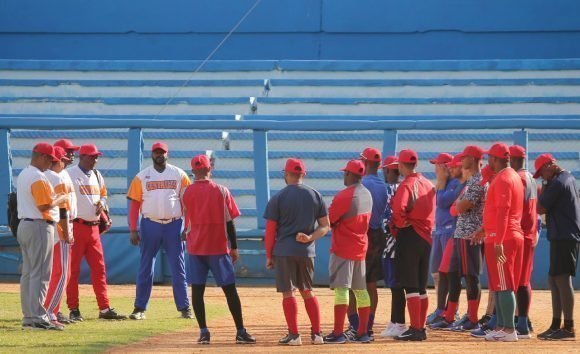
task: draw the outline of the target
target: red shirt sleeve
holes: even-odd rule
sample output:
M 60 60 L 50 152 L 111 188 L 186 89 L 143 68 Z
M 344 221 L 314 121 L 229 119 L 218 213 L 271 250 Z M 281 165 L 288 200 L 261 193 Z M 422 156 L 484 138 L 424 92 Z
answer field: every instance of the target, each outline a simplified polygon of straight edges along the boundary
M 352 200 L 353 188 L 347 188 L 336 195 L 331 204 L 328 210 L 329 218 L 331 225 L 333 225 L 340 221 L 341 217 L 348 212 L 350 208 Z
M 494 198 L 496 202 L 496 235 L 495 244 L 499 244 L 503 243 L 508 226 L 509 215 L 509 211 L 511 206 L 512 200 L 512 193 L 513 185 L 503 180 L 499 180 L 496 189 L 495 187 L 495 192 L 500 194 Z
M 241 215 L 241 214 L 235 201 L 229 190 L 226 187 L 225 192 L 226 190 L 225 197 L 225 203 L 229 214 L 230 220 L 226 220 L 226 222 L 229 221 L 233 220 L 239 216 Z
M 394 226 L 398 228 L 403 228 L 408 224 L 406 219 L 407 215 L 407 210 L 409 202 L 411 195 L 411 191 L 407 185 L 401 184 L 397 190 L 391 202 L 392 218 L 392 222 Z
M 139 212 L 141 207 L 141 202 L 134 200 L 130 200 L 129 209 L 129 227 L 130 231 L 134 231 L 137 230 L 137 224 L 139 216 Z
M 267 220 L 266 223 L 265 237 L 264 241 L 265 243 L 266 257 L 271 260 L 272 256 L 273 250 L 275 243 L 277 232 L 277 222 L 272 220 Z

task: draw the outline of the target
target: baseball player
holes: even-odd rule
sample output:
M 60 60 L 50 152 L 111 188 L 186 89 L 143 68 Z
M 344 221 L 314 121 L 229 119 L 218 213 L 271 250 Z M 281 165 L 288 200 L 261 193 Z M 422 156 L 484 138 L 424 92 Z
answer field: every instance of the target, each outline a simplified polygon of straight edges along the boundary
M 527 339 L 531 338 L 530 329 L 528 325 L 529 320 L 528 315 L 531 299 L 532 290 L 530 281 L 533 267 L 533 261 L 535 248 L 537 244 L 539 236 L 537 225 L 538 214 L 536 209 L 537 201 L 537 184 L 531 173 L 524 168 L 524 161 L 526 156 L 526 152 L 524 148 L 517 145 L 509 146 L 510 158 L 510 164 L 513 169 L 517 171 L 522 180 L 524 187 L 524 199 L 522 219 L 521 224 L 524 237 L 524 245 L 522 259 L 522 267 L 516 295 L 518 311 L 518 320 L 516 328 L 518 339 Z
M 521 225 L 524 197 L 524 189 L 521 178 L 516 171 L 509 166 L 509 147 L 502 143 L 496 143 L 487 151 L 489 166 L 495 173 L 488 190 L 485 203 L 484 214 L 485 245 L 484 249 L 489 281 L 490 290 L 494 292 L 496 299 L 496 308 L 497 324 L 496 329 L 486 335 L 485 340 L 510 342 L 517 341 L 518 337 L 515 328 L 514 319 L 516 303 L 514 292 L 518 286 L 521 266 L 524 237 Z
M 366 289 L 365 260 L 368 244 L 367 233 L 372 210 L 372 198 L 370 192 L 362 185 L 361 180 L 365 173 L 365 166 L 361 160 L 350 160 L 342 170 L 344 174 L 344 183 L 346 187 L 335 196 L 329 208 L 329 216 L 332 232 L 329 267 L 330 279 L 330 287 L 335 293 L 334 318 L 334 328 L 333 332 L 324 337 L 324 342 L 330 344 L 343 344 L 348 340 L 344 334 L 344 323 L 349 301 L 349 289 L 353 290 L 358 307 L 359 323 L 356 336 L 353 340 L 360 343 L 366 343 L 371 342 L 367 332 L 370 309 L 370 299 Z
M 381 337 L 392 338 L 396 337 L 407 331 L 405 316 L 406 306 L 406 302 L 404 290 L 397 284 L 395 274 L 395 246 L 396 240 L 390 229 L 392 214 L 390 203 L 399 185 L 399 181 L 400 175 L 398 167 L 398 158 L 395 156 L 387 156 L 384 160 L 382 165 L 383 173 L 387 187 L 387 203 L 383 220 L 383 226 L 385 230 L 385 241 L 386 245 L 383 253 L 382 262 L 385 285 L 391 290 L 391 309 L 390 320 L 386 327 L 381 333 Z
M 378 176 L 378 170 L 381 164 L 381 153 L 378 149 L 372 148 L 366 148 L 360 155 L 361 159 L 365 165 L 365 175 L 362 179 L 362 184 L 368 189 L 371 194 L 373 202 L 373 206 L 367 234 L 368 240 L 368 247 L 365 259 L 367 288 L 371 301 L 371 311 L 369 315 L 368 332 L 369 337 L 374 340 L 373 328 L 375 315 L 378 302 L 377 282 L 383 279 L 382 256 L 386 245 L 383 227 L 383 219 L 387 202 L 387 193 L 385 181 Z M 348 315 L 350 327 L 345 333 L 347 337 L 354 338 L 358 327 L 359 318 L 357 313 L 355 296 L 351 293 L 349 304 Z
M 74 240 L 72 233 L 72 220 L 76 212 L 76 197 L 72 183 L 68 174 L 64 169 L 65 163 L 69 160 L 65 150 L 58 146 L 54 146 L 55 156 L 60 160 L 53 163 L 50 169 L 44 172 L 54 189 L 55 193 L 65 195 L 66 199 L 58 206 L 60 213 L 54 215 L 55 220 L 59 220 L 56 228 L 54 244 L 53 261 L 50 281 L 44 306 L 53 325 L 60 327 L 71 322 L 66 318 L 59 320 L 58 316 L 61 300 L 66 288 L 70 274 L 70 245 Z
M 60 139 L 54 143 L 55 148 L 56 147 L 60 147 L 64 149 L 66 153 L 68 160 L 65 160 L 65 168 L 73 164 L 74 160 L 75 154 L 80 148 L 80 147 L 73 144 L 70 140 L 66 139 Z
M 318 301 L 312 290 L 314 270 L 315 245 L 314 241 L 323 237 L 329 230 L 329 222 L 325 203 L 320 193 L 303 183 L 306 173 L 306 169 L 302 161 L 291 157 L 286 162 L 284 170 L 284 179 L 287 186 L 269 200 L 263 217 L 267 220 L 266 227 L 265 242 L 267 262 L 265 266 L 269 269 L 275 268 L 276 274 L 276 287 L 283 297 L 282 305 L 288 328 L 288 334 L 278 342 L 283 345 L 301 345 L 301 338 L 298 332 L 298 305 L 294 293 L 297 288 L 304 300 L 306 311 L 311 322 L 311 344 L 323 344 L 320 326 L 320 313 Z
M 74 186 L 77 199 L 77 217 L 73 219 L 73 233 L 75 242 L 71 247 L 71 276 L 67 288 L 67 304 L 70 310 L 70 318 L 75 321 L 84 321 L 79 308 L 79 299 L 78 286 L 81 262 L 84 256 L 91 271 L 91 280 L 99 309 L 99 318 L 109 320 L 120 320 L 128 318 L 110 307 L 107 292 L 106 269 L 102 245 L 99 232 L 99 220 L 107 201 L 107 190 L 102 175 L 95 168 L 101 153 L 94 144 L 82 145 L 79 151 L 80 157 L 77 165 L 67 170 Z
M 200 335 L 197 344 L 210 344 L 210 334 L 206 323 L 204 295 L 209 270 L 211 270 L 217 285 L 221 287 L 226 297 L 229 309 L 236 325 L 237 331 L 235 338 L 237 344 L 253 344 L 257 341 L 244 328 L 241 304 L 235 283 L 235 273 L 233 264 L 239 257 L 237 246 L 236 232 L 233 220 L 241 214 L 234 199 L 226 187 L 215 183 L 211 179 L 211 163 L 207 155 L 198 155 L 191 159 L 191 167 L 195 178 L 194 183 L 187 187 L 182 196 L 182 205 L 184 209 L 185 221 L 185 229 L 183 235 L 186 240 L 187 250 L 189 257 L 190 274 L 192 287 L 192 298 L 194 313 L 200 329 Z
M 17 240 L 21 247 L 23 262 L 20 283 L 20 290 L 21 306 L 23 315 L 22 324 L 22 329 L 55 329 L 62 330 L 63 326 L 56 327 L 51 323 L 44 306 L 52 265 L 54 234 L 54 226 L 59 214 L 58 206 L 66 200 L 67 196 L 63 194 L 55 194 L 54 190 L 44 173 L 58 159 L 54 154 L 54 149 L 49 143 L 38 143 L 33 147 L 30 165 L 22 170 L 17 179 L 17 210 L 20 221 L 17 232 Z
M 447 272 L 441 272 L 440 269 L 444 251 L 452 238 L 455 230 L 456 218 L 450 214 L 450 208 L 452 204 L 456 199 L 463 188 L 463 186 L 458 179 L 452 177 L 450 169 L 447 165 L 453 160 L 453 156 L 447 153 L 440 153 L 436 158 L 428 161 L 435 166 L 435 173 L 437 181 L 436 186 L 436 201 L 435 230 L 433 234 L 433 242 L 431 260 L 431 269 L 437 294 L 437 307 L 435 311 L 427 317 L 427 325 L 441 320 L 446 307 L 448 291 L 448 283 Z
M 436 193 L 433 184 L 423 176 L 415 171 L 418 163 L 418 157 L 416 152 L 412 150 L 402 150 L 399 154 L 399 171 L 404 178 L 391 201 L 392 215 L 392 228 L 397 239 L 396 244 L 396 278 L 399 286 L 404 288 L 411 325 L 409 329 L 394 339 L 404 341 L 418 341 L 427 340 L 425 326 L 428 307 L 428 299 L 426 289 L 429 272 L 429 261 L 432 239 L 432 232 L 434 224 Z
M 541 177 L 543 181 L 542 190 L 538 199 L 537 209 L 540 214 L 545 214 L 547 227 L 547 237 L 550 244 L 550 265 L 548 278 L 552 296 L 552 306 L 553 316 L 551 326 L 544 332 L 538 335 L 538 339 L 561 340 L 575 340 L 574 317 L 574 289 L 572 279 L 576 274 L 580 245 L 580 200 L 574 176 L 568 171 L 561 168 L 551 154 L 541 154 L 535 161 L 535 169 L 534 178 Z M 562 313 L 564 318 L 562 329 Z
M 158 251 L 163 246 L 168 258 L 171 269 L 174 300 L 178 311 L 182 313 L 180 317 L 188 319 L 193 318 L 189 304 L 187 293 L 187 288 L 184 253 L 184 244 L 181 239 L 182 219 L 182 211 L 180 199 L 181 194 L 190 184 L 190 180 L 185 172 L 181 169 L 168 163 L 168 145 L 162 142 L 155 142 L 151 149 L 152 166 L 147 167 L 136 175 L 131 184 L 126 196 L 130 200 L 129 213 L 130 243 L 134 245 L 139 245 L 140 255 L 140 262 L 136 285 L 136 295 L 134 312 L 128 317 L 137 320 L 144 319 L 153 284 L 154 266 Z M 137 225 L 140 211 L 142 216 L 139 229 Z
M 472 241 L 475 236 L 482 234 L 482 221 L 486 190 L 486 186 L 480 185 L 481 179 L 481 161 L 484 150 L 477 146 L 470 145 L 466 147 L 460 155 L 464 172 L 468 177 L 463 190 L 456 201 L 456 210 L 458 214 L 451 256 L 448 266 L 449 293 L 446 312 L 443 320 L 431 324 L 430 328 L 460 331 L 474 330 L 478 328 L 478 311 L 481 292 L 479 277 L 482 271 L 482 257 L 481 244 Z M 465 277 L 468 306 L 468 313 L 461 319 L 453 321 L 458 308 L 458 303 L 461 291 L 461 277 Z

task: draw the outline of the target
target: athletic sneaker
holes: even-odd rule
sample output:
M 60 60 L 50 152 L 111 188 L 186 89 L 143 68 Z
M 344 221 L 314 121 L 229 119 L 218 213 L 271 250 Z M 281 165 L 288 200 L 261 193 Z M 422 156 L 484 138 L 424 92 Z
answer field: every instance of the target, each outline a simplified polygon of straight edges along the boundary
M 185 308 L 187 309 L 180 310 L 181 314 L 181 318 L 188 319 L 193 319 L 194 317 L 190 308 Z
M 311 344 L 316 345 L 324 344 L 324 339 L 322 335 L 322 333 L 311 333 Z
M 54 326 L 54 330 L 58 330 L 61 331 L 65 329 L 65 328 L 64 324 L 60 323 L 61 322 L 54 320 L 56 321 L 50 321 L 50 323 Z
M 130 314 L 129 318 L 133 320 L 142 320 L 146 318 L 145 314 L 145 310 L 138 308 L 134 308 L 133 312 Z
M 61 323 L 66 325 L 67 324 L 71 324 L 76 322 L 66 317 L 63 313 L 59 312 L 58 312 L 56 316 L 56 320 Z
M 492 330 L 487 324 L 483 324 L 476 329 L 471 331 L 470 334 L 472 337 L 484 339 L 486 335 L 492 331 Z
M 451 323 L 444 319 L 441 320 L 441 321 L 434 323 L 429 326 L 430 329 L 437 330 L 452 330 L 450 329 L 454 326 L 455 322 Z
M 367 334 L 368 334 L 369 337 L 371 342 L 375 340 L 374 335 L 374 331 L 372 330 L 368 330 Z
M 383 337 L 392 338 L 399 336 L 408 330 L 408 329 L 404 324 L 394 323 L 390 323 L 391 327 L 387 329 L 389 329 L 387 333 L 384 333 L 386 330 L 381 333 L 382 338 Z
M 538 334 L 537 338 L 543 340 L 548 340 L 553 334 L 559 330 L 560 329 L 555 329 L 549 328 L 549 329 L 539 334 Z
M 31 324 L 31 329 L 36 330 L 57 330 L 57 328 L 51 323 L 47 321 L 42 321 L 44 322 L 35 322 Z
M 28 323 L 24 324 L 23 322 L 21 329 L 24 330 L 31 330 L 33 329 L 33 325 L 32 323 Z
M 461 319 L 454 322 L 453 323 L 450 327 L 449 330 L 458 332 L 459 331 L 463 331 L 463 328 L 469 321 L 470 323 L 469 318 L 467 315 L 464 315 Z
M 247 332 L 246 329 L 242 329 L 237 331 L 236 338 L 236 344 L 254 344 L 256 343 L 256 339 Z
M 325 344 L 342 344 L 346 343 L 347 340 L 344 334 L 342 333 L 338 335 L 337 335 L 333 332 L 323 337 L 323 339 Z
M 492 336 L 493 340 L 493 341 L 510 342 L 517 342 L 518 340 L 517 333 L 514 331 L 510 333 L 500 330 L 501 331 L 496 331 L 494 335 Z M 487 336 L 486 339 L 487 341 Z
M 487 333 L 486 334 L 484 338 L 487 341 L 495 341 L 494 337 L 497 333 L 499 331 L 493 330 L 492 330 Z
M 127 316 L 117 313 L 114 308 L 109 308 L 104 312 L 99 311 L 99 319 L 112 320 L 123 320 L 127 319 Z
M 443 311 L 444 310 L 436 309 L 433 313 L 429 314 L 426 319 L 426 324 L 429 325 L 436 322 L 440 321 L 443 317 L 442 315 Z
M 524 339 L 531 339 L 532 337 L 532 336 L 529 330 L 522 330 L 516 329 L 517 335 L 519 340 Z
M 491 316 L 487 314 L 485 314 L 480 318 L 478 322 L 480 325 L 481 326 L 488 323 L 491 319 Z
M 71 309 L 70 312 L 69 317 L 72 321 L 76 322 L 80 322 L 84 321 L 84 319 L 81 314 L 79 309 Z
M 353 342 L 356 343 L 364 343 L 362 344 L 370 343 L 371 341 L 371 339 L 368 333 L 364 333 L 361 335 L 356 335 L 356 336 Z
M 561 328 L 553 333 L 552 335 L 548 337 L 549 340 L 570 341 L 575 341 L 575 331 L 574 329 L 570 330 L 563 328 Z
M 287 335 L 282 338 L 277 343 L 281 345 L 298 346 L 302 345 L 301 337 L 300 334 L 294 334 L 288 333 Z
M 479 328 L 479 326 L 478 322 L 472 322 L 469 320 L 467 320 L 451 328 L 451 331 L 459 332 L 464 331 L 470 331 L 475 330 Z
M 420 330 L 411 327 L 405 332 L 399 336 L 393 338 L 396 340 L 405 341 L 422 341 L 426 339 L 426 334 L 424 329 Z
M 351 327 L 349 327 L 344 333 L 344 335 L 346 338 L 348 342 L 355 342 L 356 340 L 357 333 L 355 329 Z
M 211 336 L 209 331 L 204 331 L 206 332 L 200 332 L 200 335 L 197 341 L 197 344 L 205 345 L 209 345 Z

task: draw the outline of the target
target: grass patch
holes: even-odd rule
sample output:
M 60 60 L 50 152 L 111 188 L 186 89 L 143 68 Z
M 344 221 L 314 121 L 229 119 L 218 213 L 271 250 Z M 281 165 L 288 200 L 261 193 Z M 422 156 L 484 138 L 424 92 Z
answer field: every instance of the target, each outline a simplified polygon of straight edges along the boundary
M 197 326 L 194 320 L 181 319 L 172 299 L 151 299 L 147 313 L 147 319 L 142 321 L 113 321 L 97 320 L 98 314 L 95 296 L 81 296 L 81 309 L 85 322 L 68 325 L 64 331 L 21 330 L 21 314 L 20 297 L 18 293 L 0 293 L 0 352 L 20 353 L 25 352 L 62 353 L 77 352 L 88 353 L 101 352 L 112 346 L 127 344 L 151 336 Z M 128 314 L 129 309 L 133 310 L 133 298 L 115 297 L 110 300 L 123 313 Z M 225 315 L 228 311 L 224 306 L 206 304 L 207 319 L 211 319 Z

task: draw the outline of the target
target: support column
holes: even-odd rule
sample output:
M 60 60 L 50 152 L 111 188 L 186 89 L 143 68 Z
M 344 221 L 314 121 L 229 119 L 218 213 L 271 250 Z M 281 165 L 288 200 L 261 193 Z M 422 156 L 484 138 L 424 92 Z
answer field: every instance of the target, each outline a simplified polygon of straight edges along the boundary
M 258 228 L 263 229 L 265 228 L 265 221 L 262 216 L 263 216 L 267 204 L 270 198 L 269 175 L 267 136 L 267 131 L 257 130 L 253 130 L 253 137 L 254 169 L 255 192 L 256 198 L 257 220 Z
M 10 129 L 0 129 L 0 171 L 4 171 L 0 176 L 0 205 L 4 208 L 6 208 L 8 204 L 8 197 L 13 189 L 12 182 L 13 184 L 12 175 L 12 160 L 10 150 Z M 7 225 L 8 223 L 7 212 L 0 212 L 0 225 Z

